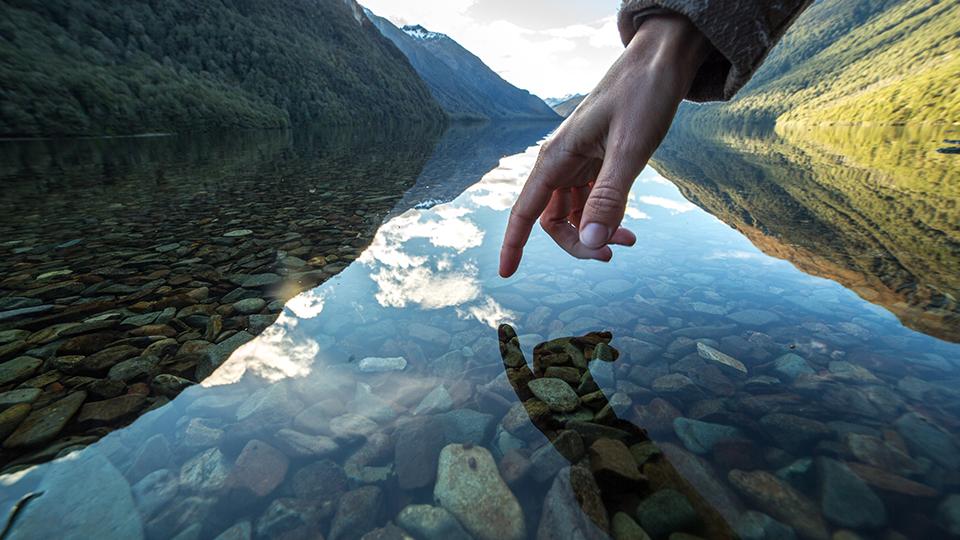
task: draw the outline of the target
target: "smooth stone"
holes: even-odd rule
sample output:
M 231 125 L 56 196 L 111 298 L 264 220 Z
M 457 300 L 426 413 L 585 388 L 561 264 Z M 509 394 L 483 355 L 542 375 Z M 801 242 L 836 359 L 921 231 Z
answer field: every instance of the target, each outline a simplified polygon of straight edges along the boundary
M 4 448 L 19 448 L 39 445 L 51 441 L 63 430 L 67 423 L 79 410 L 87 396 L 86 391 L 77 391 L 45 407 L 33 411 L 3 443 Z
M 289 460 L 285 455 L 265 442 L 254 439 L 246 444 L 236 460 L 228 478 L 227 483 L 232 490 L 240 489 L 250 493 L 259 498 L 265 497 L 274 491 L 284 480 L 289 466 Z
M 430 485 L 435 481 L 439 456 L 446 443 L 444 431 L 440 421 L 435 418 L 417 418 L 401 424 L 397 427 L 395 433 L 394 461 L 396 469 L 398 485 L 405 490 L 412 490 Z
M 610 439 L 599 439 L 590 446 L 588 452 L 590 459 L 590 469 L 600 484 L 622 487 L 627 490 L 633 484 L 639 482 L 644 479 L 638 468 L 632 454 L 627 446 L 621 441 Z
M 594 292 L 607 296 L 616 296 L 624 294 L 632 290 L 634 285 L 629 281 L 622 279 L 609 279 L 597 283 L 594 287 Z
M 794 528 L 801 537 L 810 540 L 825 540 L 830 537 L 823 519 L 816 505 L 799 492 L 770 473 L 763 471 L 747 472 L 735 469 L 728 472 L 728 479 L 732 485 L 757 507 L 774 518 Z
M 290 455 L 298 457 L 321 457 L 332 453 L 338 450 L 339 446 L 332 438 L 321 435 L 309 435 L 290 429 L 282 429 L 276 433 L 277 444 Z
M 376 432 L 379 428 L 377 424 L 368 418 L 350 413 L 348 413 L 332 419 L 329 424 L 329 428 L 335 439 L 350 441 L 365 438 Z
M 939 492 L 934 488 L 875 467 L 854 462 L 850 462 L 846 465 L 870 486 L 879 491 L 912 497 L 930 498 L 939 496 Z
M 251 422 L 263 427 L 284 425 L 299 412 L 303 409 L 302 404 L 292 396 L 285 384 L 271 384 L 254 392 L 236 409 L 236 420 Z
M 536 536 L 536 540 L 604 540 L 608 539 L 609 525 L 607 512 L 602 499 L 600 490 L 592 474 L 582 466 L 565 467 L 558 473 L 544 499 L 542 514 Z
M 562 412 L 571 412 L 577 409 L 580 403 L 579 397 L 569 384 L 560 379 L 552 378 L 541 378 L 532 380 L 527 386 L 535 396 L 549 406 L 551 410 Z
M 0 386 L 24 380 L 32 376 L 40 367 L 44 362 L 39 359 L 27 356 L 21 356 L 0 364 Z
M 874 529 L 886 525 L 887 515 L 884 504 L 862 479 L 841 462 L 821 456 L 816 461 L 820 491 L 821 509 L 826 519 L 837 526 L 855 529 Z
M 215 537 L 214 540 L 253 540 L 253 527 L 250 521 L 245 520 L 235 524 Z
M 660 538 L 668 536 L 673 533 L 696 528 L 700 522 L 700 518 L 686 497 L 682 494 L 672 489 L 662 489 L 643 499 L 637 507 L 635 513 L 638 524 L 650 535 L 654 538 Z
M 148 519 L 169 503 L 177 495 L 179 488 L 178 476 L 168 469 L 158 469 L 144 476 L 132 486 L 131 490 L 137 507 L 141 514 Z
M 130 383 L 141 379 L 150 380 L 159 373 L 159 358 L 154 356 L 142 356 L 123 361 L 111 367 L 108 373 L 108 378 L 112 380 L 116 380 Z
M 247 236 L 253 234 L 253 231 L 248 229 L 238 229 L 232 230 L 227 232 L 223 234 L 223 237 L 230 238 L 235 238 Z
M 138 394 L 129 394 L 110 399 L 87 403 L 81 408 L 77 418 L 77 423 L 83 425 L 108 425 L 118 422 L 139 412 L 144 407 L 146 396 Z
M 526 537 L 526 527 L 523 512 L 518 501 L 501 477 L 491 454 L 486 448 L 469 445 L 452 444 L 445 447 L 441 452 L 438 464 L 437 479 L 434 489 L 435 500 L 454 515 L 471 535 L 478 540 L 521 540 Z
M 79 371 L 94 374 L 104 372 L 123 361 L 140 355 L 141 349 L 128 345 L 119 345 L 95 353 L 87 357 L 79 367 Z
M 750 510 L 743 513 L 740 517 L 734 524 L 734 530 L 741 540 L 796 540 L 796 534 L 792 528 L 774 519 L 768 515 L 757 511 Z
M 375 373 L 382 372 L 401 371 L 405 369 L 407 365 L 406 359 L 402 357 L 368 357 L 362 359 L 358 365 L 359 371 L 366 373 Z
M 407 330 L 411 338 L 433 345 L 441 347 L 448 346 L 452 338 L 450 333 L 438 328 L 420 323 L 412 323 L 407 326 Z
M 282 281 L 282 277 L 273 273 L 265 273 L 261 274 L 258 274 L 247 276 L 241 284 L 241 287 L 246 288 L 258 288 L 267 287 L 278 284 Z
M 180 445 L 187 448 L 194 449 L 208 448 L 219 444 L 224 436 L 224 431 L 216 426 L 219 424 L 214 420 L 203 418 L 192 418 L 187 424 L 181 435 L 178 438 Z
M 341 498 L 330 529 L 329 540 L 359 540 L 365 534 L 375 529 L 380 522 L 380 516 L 383 504 L 383 494 L 381 488 L 374 486 L 365 486 L 343 494 Z
M 245 315 L 249 315 L 258 313 L 264 309 L 267 304 L 266 300 L 259 298 L 248 298 L 235 302 L 232 306 L 236 312 Z
M 795 415 L 779 413 L 771 413 L 760 418 L 759 423 L 765 433 L 769 436 L 783 449 L 796 454 L 803 448 L 813 444 L 820 440 L 833 436 L 833 430 L 827 425 L 821 422 Z
M 447 510 L 443 508 L 424 504 L 408 505 L 397 515 L 396 520 L 398 525 L 419 540 L 471 540 L 471 536 L 467 533 L 453 515 Z
M 4 439 L 14 431 L 29 414 L 32 408 L 30 403 L 18 403 L 7 408 L 0 412 L 0 440 Z
M 674 432 L 688 450 L 698 454 L 705 454 L 710 452 L 715 445 L 722 442 L 743 439 L 743 433 L 735 427 L 679 417 L 673 420 Z
M 169 443 L 163 434 L 157 434 L 148 438 L 138 449 L 135 453 L 130 465 L 126 471 L 126 477 L 133 483 L 137 482 L 152 472 L 166 467 L 172 455 Z
M 19 404 L 25 403 L 29 404 L 34 402 L 40 396 L 41 390 L 37 388 L 23 388 L 0 393 L 0 410 Z
M 582 438 L 577 432 L 570 430 L 564 430 L 548 444 L 541 446 L 530 457 L 530 463 L 534 479 L 538 482 L 543 482 L 551 478 L 562 469 L 579 460 L 584 455 L 584 447 Z
M 335 510 L 335 505 L 350 488 L 349 480 L 339 465 L 329 460 L 322 460 L 313 462 L 301 468 L 292 474 L 291 485 L 294 494 L 300 499 L 313 501 L 322 514 L 332 515 Z
M 429 414 L 442 413 L 450 410 L 454 405 L 452 397 L 447 389 L 442 385 L 438 385 L 436 388 L 426 395 L 412 412 L 413 415 L 425 415 Z
M 724 368 L 727 372 L 737 374 L 747 374 L 748 370 L 744 364 L 738 360 L 718 350 L 698 341 L 697 346 L 698 355 L 702 358 L 716 363 Z
M 308 527 L 315 526 L 318 519 L 327 516 L 318 514 L 318 510 L 313 501 L 283 497 L 274 500 L 261 515 L 256 524 L 256 538 L 283 538 L 287 533 L 294 538 L 300 538 L 297 532 L 303 533 Z
M 948 532 L 953 536 L 960 536 L 960 494 L 952 494 L 944 499 L 938 508 L 938 518 Z
M 176 396 L 185 389 L 195 384 L 193 381 L 171 374 L 160 374 L 155 376 L 151 382 L 151 388 L 155 393 L 172 398 Z
M 653 382 L 652 389 L 655 393 L 667 396 L 674 396 L 684 401 L 696 399 L 702 395 L 702 391 L 697 386 L 689 377 L 680 373 L 674 373 L 656 378 Z
M 779 375 L 788 380 L 793 380 L 802 375 L 813 375 L 815 372 L 805 359 L 794 353 L 788 353 L 774 360 L 773 370 Z
M 120 538 L 135 540 L 144 538 L 143 526 L 128 483 L 114 466 L 98 451 L 89 449 L 73 455 L 70 459 L 55 462 L 46 469 L 43 478 L 35 490 L 42 494 L 23 507 L 7 537 L 11 540 L 22 540 L 44 538 L 86 539 L 91 538 Z M 92 496 L 91 489 L 95 489 L 96 496 Z
M 613 517 L 611 521 L 611 529 L 613 540 L 651 540 L 650 537 L 636 521 L 624 512 L 617 512 Z
M 763 326 L 780 320 L 779 316 L 769 311 L 756 309 L 747 309 L 732 313 L 727 315 L 727 317 L 741 324 L 749 326 Z
M 954 440 L 950 435 L 924 417 L 916 413 L 907 413 L 896 420 L 893 425 L 906 441 L 912 452 L 923 455 L 945 467 L 950 470 L 954 471 L 960 468 L 960 453 Z
M 189 460 L 181 467 L 179 476 L 181 485 L 185 488 L 201 492 L 214 492 L 223 488 L 229 475 L 229 465 L 224 456 L 218 448 L 214 447 L 201 452 Z
M 671 443 L 661 443 L 659 449 L 667 460 L 673 467 L 697 492 L 704 500 L 729 522 L 733 522 L 742 510 L 742 504 L 730 490 L 726 482 L 722 481 L 716 474 L 712 466 L 706 460 Z M 633 452 L 635 456 L 639 452 Z
M 472 444 L 483 444 L 489 439 L 492 433 L 495 421 L 493 415 L 483 413 L 470 409 L 457 409 L 434 416 L 441 422 L 447 443 Z
M 211 346 L 204 351 L 204 357 L 197 367 L 197 381 L 201 381 L 214 372 L 234 351 L 256 337 L 246 331 L 241 331 L 236 334 L 215 345 Z

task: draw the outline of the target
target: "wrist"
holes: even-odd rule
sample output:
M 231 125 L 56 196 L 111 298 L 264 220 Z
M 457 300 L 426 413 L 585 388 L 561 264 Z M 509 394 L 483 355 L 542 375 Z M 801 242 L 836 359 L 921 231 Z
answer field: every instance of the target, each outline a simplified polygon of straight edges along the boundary
M 628 45 L 626 53 L 634 65 L 652 68 L 661 73 L 667 73 L 678 76 L 682 79 L 691 81 L 714 48 L 709 41 L 686 17 L 678 14 L 648 16 L 642 23 Z

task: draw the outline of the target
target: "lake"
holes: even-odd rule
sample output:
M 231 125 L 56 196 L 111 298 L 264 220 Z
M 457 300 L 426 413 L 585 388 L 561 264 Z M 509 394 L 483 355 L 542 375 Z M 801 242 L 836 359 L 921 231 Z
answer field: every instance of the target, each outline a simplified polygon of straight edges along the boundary
M 817 128 L 700 132 L 677 125 L 631 191 L 625 224 L 639 236 L 636 247 L 617 250 L 610 264 L 570 259 L 539 230 L 533 234 L 519 272 L 508 281 L 497 277 L 497 259 L 507 214 L 552 124 L 476 124 L 357 133 L 305 132 L 230 133 L 188 137 L 0 143 L 0 269 L 0 465 L 0 498 L 10 537 L 434 539 L 609 538 L 933 538 L 960 534 L 960 156 L 953 154 L 958 128 Z

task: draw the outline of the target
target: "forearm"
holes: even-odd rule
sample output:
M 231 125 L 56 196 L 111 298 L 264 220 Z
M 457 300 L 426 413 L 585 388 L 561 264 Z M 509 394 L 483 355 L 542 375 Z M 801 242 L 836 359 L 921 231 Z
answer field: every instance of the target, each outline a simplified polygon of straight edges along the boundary
M 760 0 L 625 0 L 622 5 L 618 25 L 624 44 L 630 44 L 638 31 L 663 13 L 676 13 L 684 16 L 701 32 L 712 46 L 712 53 L 703 61 L 686 98 L 697 101 L 729 99 L 747 82 L 790 25 L 813 0 L 781 0 L 777 2 L 767 2 Z

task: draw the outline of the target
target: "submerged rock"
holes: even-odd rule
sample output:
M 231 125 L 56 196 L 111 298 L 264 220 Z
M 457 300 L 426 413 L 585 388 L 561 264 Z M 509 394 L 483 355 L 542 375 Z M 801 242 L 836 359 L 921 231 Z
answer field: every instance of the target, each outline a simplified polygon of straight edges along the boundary
M 820 456 L 816 461 L 820 488 L 821 508 L 826 519 L 839 526 L 856 529 L 865 528 L 869 529 L 882 527 L 886 522 L 887 516 L 884 504 L 862 479 L 841 462 Z
M 501 477 L 492 456 L 486 448 L 469 445 L 452 444 L 445 447 L 440 454 L 434 496 L 438 503 L 452 513 L 474 537 L 480 540 L 522 540 L 526 535 L 526 527 L 523 512 L 518 501 Z
M 14 432 L 3 443 L 4 448 L 17 448 L 35 446 L 48 442 L 63 430 L 67 423 L 81 407 L 87 395 L 83 390 L 71 394 L 45 407 L 33 411 L 22 421 Z
M 746 498 L 753 504 L 776 519 L 792 527 L 804 538 L 812 540 L 826 540 L 829 536 L 825 523 L 817 508 L 812 501 L 773 475 L 764 471 L 747 472 L 739 470 L 731 470 L 728 475 L 729 482 Z
M 895 421 L 894 426 L 903 437 L 913 452 L 923 455 L 951 470 L 960 469 L 960 452 L 953 438 L 927 419 L 916 413 L 907 413 Z
M 443 508 L 424 504 L 406 506 L 395 518 L 398 525 L 419 540 L 471 540 L 471 537 L 449 511 Z
M 375 486 L 365 486 L 345 493 L 340 500 L 338 508 L 332 522 L 329 536 L 329 540 L 358 540 L 365 534 L 375 529 L 380 522 L 380 518 L 383 502 L 383 494 L 380 488 Z
M 654 538 L 662 538 L 677 532 L 694 529 L 700 524 L 700 518 L 688 500 L 683 494 L 671 489 L 662 489 L 645 498 L 638 506 L 636 510 L 636 518 L 641 527 Z
M 577 409 L 580 404 L 580 400 L 577 394 L 569 384 L 561 379 L 555 378 L 540 378 L 532 381 L 527 385 L 530 391 L 539 399 L 548 405 L 552 410 L 560 412 L 571 412 Z
M 741 540 L 796 540 L 796 534 L 792 528 L 774 519 L 768 515 L 757 511 L 751 510 L 743 513 L 734 525 L 734 530 Z
M 748 370 L 744 364 L 738 360 L 704 343 L 697 342 L 697 350 L 700 357 L 706 360 L 712 361 L 729 373 L 742 375 L 747 374 Z
M 673 424 L 677 437 L 681 440 L 686 448 L 692 452 L 700 454 L 708 453 L 717 443 L 745 438 L 740 430 L 731 426 L 706 422 L 681 417 L 674 419 Z
M 92 449 L 80 453 L 78 458 L 64 460 L 50 465 L 36 490 L 40 495 L 34 498 L 23 508 L 7 538 L 11 540 L 23 540 L 41 538 L 66 538 L 79 540 L 93 538 L 121 538 L 135 540 L 143 538 L 143 526 L 129 486 L 118 470 L 100 453 Z M 96 496 L 91 496 L 92 488 L 96 488 Z
M 537 540 L 598 540 L 608 538 L 609 524 L 601 493 L 591 473 L 582 466 L 566 467 L 558 473 L 544 500 L 542 515 L 536 536 Z
M 401 371 L 405 369 L 407 365 L 407 361 L 402 357 L 368 357 L 362 359 L 358 365 L 359 371 L 366 373 L 371 373 L 395 371 Z

